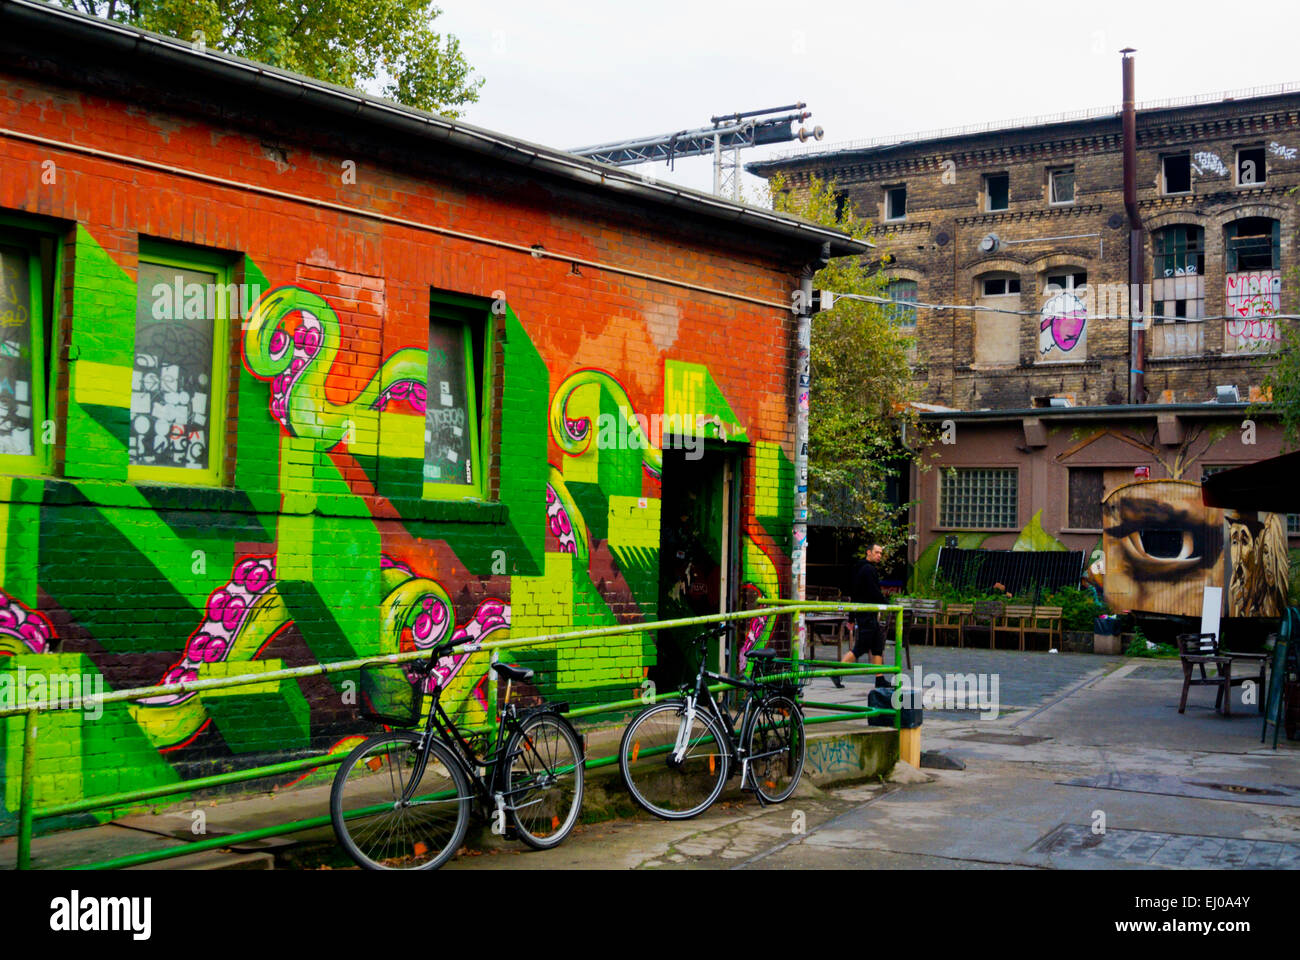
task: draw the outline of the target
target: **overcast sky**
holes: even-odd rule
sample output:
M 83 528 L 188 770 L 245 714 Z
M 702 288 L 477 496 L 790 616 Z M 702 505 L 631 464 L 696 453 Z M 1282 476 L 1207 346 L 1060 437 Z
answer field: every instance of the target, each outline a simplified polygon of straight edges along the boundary
M 985 3 L 909 0 L 886 4 L 832 0 L 757 0 L 737 5 L 710 0 L 601 1 L 437 0 L 444 10 L 437 27 L 459 37 L 468 60 L 488 83 L 464 119 L 519 138 L 565 148 L 705 126 L 712 115 L 805 101 L 829 143 L 1118 104 L 1121 100 L 1119 48 L 1137 47 L 1137 94 L 1139 102 L 1300 81 L 1300 3 L 1271 1 L 1160 3 L 1106 0 L 1087 4 Z M 699 189 L 711 189 L 712 167 L 708 157 L 680 160 L 674 173 L 661 164 L 643 171 Z M 785 147 L 742 150 L 742 163 L 760 158 Z

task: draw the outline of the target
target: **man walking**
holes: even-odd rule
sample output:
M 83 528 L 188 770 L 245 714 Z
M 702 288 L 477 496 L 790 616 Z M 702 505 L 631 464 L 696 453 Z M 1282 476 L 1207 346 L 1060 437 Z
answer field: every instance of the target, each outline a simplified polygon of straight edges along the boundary
M 855 663 L 862 654 L 871 653 L 871 664 L 883 664 L 884 639 L 876 611 L 855 613 L 856 631 L 855 641 L 851 651 L 842 657 L 843 663 Z M 852 582 L 850 598 L 854 603 L 885 603 L 885 598 L 881 589 L 877 565 L 883 560 L 883 547 L 873 540 L 866 555 L 866 559 L 857 569 Z M 836 687 L 843 688 L 842 678 L 836 676 L 832 678 Z

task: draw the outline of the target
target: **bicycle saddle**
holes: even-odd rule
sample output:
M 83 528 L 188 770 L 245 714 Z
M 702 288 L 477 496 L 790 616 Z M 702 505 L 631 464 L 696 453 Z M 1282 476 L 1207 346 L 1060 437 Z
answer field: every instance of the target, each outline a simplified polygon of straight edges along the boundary
M 747 655 L 748 659 L 753 660 L 769 660 L 777 657 L 777 651 L 769 648 L 754 650 L 749 651 Z
M 534 670 L 514 666 L 502 663 L 496 663 L 491 666 L 500 676 L 510 681 L 521 682 L 529 681 L 534 677 Z

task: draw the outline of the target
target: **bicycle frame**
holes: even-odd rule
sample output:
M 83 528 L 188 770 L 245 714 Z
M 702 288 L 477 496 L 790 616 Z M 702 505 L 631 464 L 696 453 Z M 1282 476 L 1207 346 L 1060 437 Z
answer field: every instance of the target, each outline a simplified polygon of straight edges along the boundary
M 749 783 L 749 761 L 778 754 L 780 750 L 750 757 L 745 741 L 751 719 L 766 698 L 766 685 L 759 681 L 731 677 L 707 670 L 702 659 L 693 690 L 682 687 L 685 710 L 672 754 L 672 762 L 681 764 L 690 745 L 688 741 L 690 730 L 701 700 L 709 705 L 707 709 L 725 732 L 728 742 L 722 746 L 741 762 L 741 783 L 743 788 Z M 746 691 L 743 710 L 738 727 L 733 726 L 730 713 L 722 708 L 707 689 L 706 681 L 719 682 L 731 687 Z M 701 640 L 707 639 L 707 633 Z
M 515 795 L 528 792 L 532 786 L 511 790 L 502 781 L 508 758 L 503 756 L 508 736 L 517 732 L 527 740 L 527 734 L 523 732 L 523 719 L 539 712 L 560 713 L 554 704 L 545 704 L 520 713 L 514 704 L 505 703 L 497 724 L 495 741 L 490 752 L 479 758 L 459 728 L 442 707 L 440 701 L 441 688 L 435 686 L 421 738 L 417 766 L 403 792 L 402 803 L 410 803 L 427 765 L 430 744 L 435 738 L 448 745 L 467 776 L 481 810 L 485 813 L 523 809 L 508 802 Z M 556 777 L 555 772 L 546 767 L 547 777 Z M 480 777 L 477 769 L 482 765 L 486 776 Z

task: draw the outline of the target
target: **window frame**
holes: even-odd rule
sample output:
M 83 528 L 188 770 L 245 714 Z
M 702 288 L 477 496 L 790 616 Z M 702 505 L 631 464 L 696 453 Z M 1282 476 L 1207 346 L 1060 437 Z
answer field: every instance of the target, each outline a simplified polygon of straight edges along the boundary
M 908 332 L 915 331 L 917 322 L 917 309 L 916 305 L 906 306 L 900 303 L 887 304 L 888 316 L 891 324 L 901 331 Z M 914 304 L 919 301 L 919 284 L 914 280 L 904 277 L 895 277 L 888 280 L 884 293 L 891 300 L 908 300 L 906 295 L 899 297 L 900 289 L 910 283 L 911 303 Z M 910 320 L 903 319 L 910 316 Z
M 1195 180 L 1194 172 L 1192 168 L 1192 158 L 1190 152 L 1185 151 L 1181 152 L 1160 154 L 1160 195 L 1181 196 L 1190 194 L 1194 192 Z M 1186 190 L 1174 191 L 1168 189 L 1168 181 L 1166 165 L 1170 159 L 1186 159 L 1188 167 L 1188 186 Z
M 884 187 L 884 222 L 901 222 L 906 220 L 907 214 L 907 184 L 894 184 Z M 902 192 L 902 202 L 903 210 L 901 214 L 896 216 L 892 215 L 892 197 L 898 190 Z
M 29 316 L 40 319 L 32 323 L 32 380 L 30 399 L 32 410 L 32 454 L 0 454 L 0 475 L 47 476 L 52 471 L 54 443 L 44 443 L 40 438 L 45 422 L 52 420 L 56 408 L 59 371 L 56 360 L 61 332 L 63 246 L 60 229 L 24 216 L 0 213 L 0 245 L 23 249 L 28 257 Z M 42 270 L 40 244 L 43 238 L 51 241 L 53 250 L 51 261 L 50 302 L 47 311 L 44 277 Z M 50 315 L 49 334 L 50 343 L 46 343 L 46 313 Z
M 983 212 L 1007 212 L 1010 207 L 1010 173 L 1002 172 L 985 174 L 983 178 Z M 1006 205 L 999 207 L 994 207 L 992 201 L 992 194 L 990 188 L 990 182 L 995 178 L 1006 178 Z
M 493 378 L 495 338 L 495 315 L 490 300 L 449 291 L 433 289 L 430 293 L 429 323 L 457 324 L 461 325 L 461 342 L 465 357 L 467 421 L 470 439 L 471 461 L 472 482 L 466 484 L 448 483 L 427 480 L 421 475 L 421 495 L 423 500 L 436 501 L 460 500 L 487 501 L 490 497 L 490 468 L 493 450 L 492 422 L 494 389 Z M 475 361 L 475 323 L 481 323 L 482 335 L 481 357 Z M 426 383 L 426 405 L 435 402 L 432 384 Z M 428 455 L 427 445 L 421 444 L 421 471 Z
M 1049 167 L 1047 171 L 1047 189 L 1049 206 L 1064 206 L 1076 204 L 1077 195 L 1077 183 L 1075 179 L 1075 168 L 1073 164 L 1054 167 Z M 1070 200 L 1060 200 L 1056 198 L 1055 178 L 1058 174 L 1069 173 L 1072 187 Z
M 998 466 L 956 466 L 941 468 L 938 483 L 939 487 L 936 498 L 936 528 L 942 530 L 982 530 L 1006 532 L 1014 531 L 1020 528 L 1020 500 L 1019 467 L 1000 465 Z M 956 479 L 954 473 L 981 471 L 986 473 L 999 472 L 1009 474 L 1015 483 L 1011 522 L 1005 526 L 978 525 L 971 523 L 947 523 L 944 516 L 946 483 L 951 479 Z M 965 519 L 959 516 L 957 520 Z
M 212 318 L 213 340 L 209 402 L 208 467 L 203 469 L 130 463 L 130 451 L 128 446 L 127 478 L 131 482 L 145 484 L 167 484 L 210 487 L 223 487 L 230 381 L 231 320 L 225 296 L 214 297 L 217 316 Z M 139 301 L 139 265 L 144 263 L 184 270 L 215 274 L 215 283 L 228 291 L 235 265 L 235 257 L 224 252 L 142 237 L 140 241 L 136 277 L 137 305 Z M 133 339 L 132 349 L 133 367 L 137 353 Z
M 1234 186 L 1240 188 L 1250 188 L 1267 185 L 1268 181 L 1268 154 L 1264 143 L 1257 143 L 1234 147 Z M 1259 178 L 1251 182 L 1242 182 L 1241 177 L 1241 169 L 1242 159 L 1241 155 L 1243 151 L 1258 151 L 1262 162 L 1261 167 L 1258 171 Z

